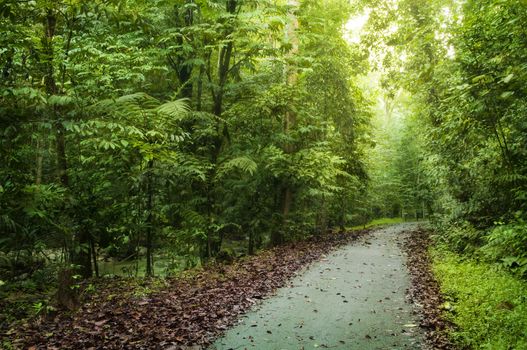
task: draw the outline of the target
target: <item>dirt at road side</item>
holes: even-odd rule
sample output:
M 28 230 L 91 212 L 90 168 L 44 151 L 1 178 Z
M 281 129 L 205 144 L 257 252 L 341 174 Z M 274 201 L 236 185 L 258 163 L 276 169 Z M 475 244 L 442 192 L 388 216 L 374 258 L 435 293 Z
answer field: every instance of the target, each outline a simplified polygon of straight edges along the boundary
M 402 250 L 408 255 L 408 267 L 412 282 L 409 291 L 409 295 L 412 302 L 419 306 L 419 312 L 421 316 L 420 326 L 425 330 L 426 336 L 426 345 L 428 349 L 449 350 L 456 348 L 449 339 L 447 333 L 454 326 L 443 318 L 441 313 L 442 305 L 444 301 L 440 292 L 440 287 L 431 270 L 431 261 L 428 253 L 428 249 L 431 243 L 429 232 L 419 228 L 409 231 L 401 245 Z

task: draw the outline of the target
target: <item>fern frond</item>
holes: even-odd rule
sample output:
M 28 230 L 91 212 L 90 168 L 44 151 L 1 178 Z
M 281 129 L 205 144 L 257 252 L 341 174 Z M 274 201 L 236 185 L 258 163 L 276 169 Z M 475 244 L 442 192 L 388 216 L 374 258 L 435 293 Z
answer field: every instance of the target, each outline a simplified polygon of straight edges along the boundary
M 183 220 L 191 226 L 195 226 L 200 227 L 204 226 L 206 223 L 206 218 L 200 213 L 191 209 L 182 209 L 180 213 L 182 217 Z
M 69 105 L 74 104 L 75 100 L 74 98 L 70 96 L 60 95 L 53 95 L 49 97 L 47 101 L 48 105 L 60 107 Z
M 253 160 L 247 156 L 242 156 L 230 160 L 222 164 L 219 169 L 218 174 L 220 177 L 231 171 L 236 170 L 240 170 L 245 173 L 252 175 L 256 172 L 257 168 L 257 163 Z
M 509 184 L 517 182 L 523 182 L 527 181 L 527 176 L 523 174 L 517 173 L 508 173 L 510 174 L 506 174 L 499 176 L 498 175 L 495 179 L 496 182 L 500 184 Z
M 145 109 L 152 109 L 158 106 L 160 102 L 155 98 L 147 94 L 142 92 L 136 93 L 122 96 L 116 99 L 116 103 L 121 104 L 133 104 L 141 107 Z
M 156 110 L 158 113 L 163 114 L 172 118 L 176 120 L 182 120 L 189 115 L 190 109 L 188 105 L 188 99 L 181 99 L 165 103 L 157 107 Z

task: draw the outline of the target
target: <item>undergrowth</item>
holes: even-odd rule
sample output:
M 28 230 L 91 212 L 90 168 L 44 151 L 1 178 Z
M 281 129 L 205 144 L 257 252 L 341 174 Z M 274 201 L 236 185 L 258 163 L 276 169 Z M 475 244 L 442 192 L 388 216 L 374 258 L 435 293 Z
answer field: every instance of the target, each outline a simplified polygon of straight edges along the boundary
M 468 259 L 463 259 L 459 255 L 435 249 L 432 253 L 434 261 L 434 271 L 441 285 L 442 292 L 447 302 L 443 305 L 448 318 L 458 327 L 451 334 L 454 341 L 462 348 L 502 350 L 514 349 L 518 350 L 527 349 L 527 283 L 492 264 L 483 263 Z

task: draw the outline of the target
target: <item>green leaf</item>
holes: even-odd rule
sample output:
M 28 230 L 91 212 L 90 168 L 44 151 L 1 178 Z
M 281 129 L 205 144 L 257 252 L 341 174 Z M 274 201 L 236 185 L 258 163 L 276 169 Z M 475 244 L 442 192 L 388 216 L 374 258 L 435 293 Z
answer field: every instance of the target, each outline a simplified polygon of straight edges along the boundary
M 514 76 L 515 75 L 511 73 L 502 80 L 505 83 L 509 83 L 511 81 Z

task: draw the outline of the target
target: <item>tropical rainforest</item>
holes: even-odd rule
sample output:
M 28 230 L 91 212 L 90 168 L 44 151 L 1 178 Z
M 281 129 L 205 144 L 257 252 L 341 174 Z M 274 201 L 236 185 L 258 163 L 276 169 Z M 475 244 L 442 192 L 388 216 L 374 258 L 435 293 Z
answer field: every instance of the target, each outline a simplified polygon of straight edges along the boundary
M 527 244 L 527 3 L 522 0 L 207 0 L 1 0 L 0 5 L 0 231 L 0 334 L 12 336 L 17 323 L 75 308 L 84 295 L 120 277 L 125 284 L 182 277 L 186 272 L 251 256 L 267 249 L 364 226 L 373 219 L 427 220 L 433 232 L 436 273 L 466 270 L 469 277 L 481 266 L 513 281 L 524 294 L 501 308 L 526 310 Z M 465 333 L 458 333 L 457 342 L 477 348 L 480 344 Z

